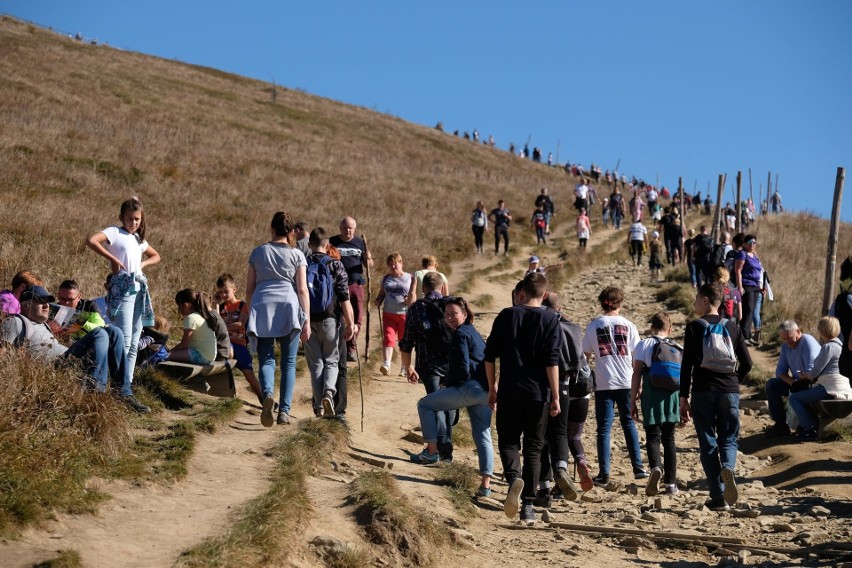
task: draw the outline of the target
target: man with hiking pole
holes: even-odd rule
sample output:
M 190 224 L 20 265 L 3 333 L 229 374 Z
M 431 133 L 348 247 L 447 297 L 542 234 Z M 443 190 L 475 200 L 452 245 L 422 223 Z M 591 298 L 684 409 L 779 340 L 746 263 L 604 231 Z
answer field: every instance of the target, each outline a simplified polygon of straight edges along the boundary
M 354 218 L 347 216 L 340 220 L 340 234 L 330 238 L 330 244 L 338 250 L 349 280 L 349 290 L 355 324 L 360 328 L 363 324 L 364 310 L 364 289 L 365 285 L 364 272 L 365 267 L 372 267 L 373 261 L 362 238 L 356 236 L 355 231 L 357 226 Z M 356 362 L 355 344 L 357 335 L 347 342 L 347 353 L 346 360 L 350 362 Z

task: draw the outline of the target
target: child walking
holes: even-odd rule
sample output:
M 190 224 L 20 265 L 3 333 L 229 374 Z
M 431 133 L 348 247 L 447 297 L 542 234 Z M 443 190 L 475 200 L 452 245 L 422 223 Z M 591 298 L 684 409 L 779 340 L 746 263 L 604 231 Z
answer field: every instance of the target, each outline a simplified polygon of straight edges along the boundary
M 546 238 L 545 233 L 547 226 L 547 219 L 543 205 L 538 205 L 532 215 L 531 224 L 535 231 L 537 241 L 537 244 L 546 244 Z
M 87 240 L 87 245 L 110 262 L 112 275 L 106 301 L 109 320 L 122 331 L 127 355 L 127 372 L 131 382 L 136 364 L 139 340 L 144 326 L 153 326 L 155 322 L 147 280 L 143 272 L 144 268 L 160 262 L 160 255 L 146 241 L 146 223 L 143 206 L 140 200 L 135 195 L 121 204 L 119 218 L 121 225 L 108 227 L 90 236 Z
M 237 368 L 244 376 L 261 404 L 263 402 L 260 384 L 253 370 L 253 359 L 247 347 L 247 342 L 245 334 L 245 324 L 248 318 L 248 304 L 244 301 L 238 299 L 236 295 L 236 285 L 233 276 L 228 273 L 223 273 L 218 278 L 216 282 L 218 306 L 219 313 L 226 324 Z
M 383 375 L 388 375 L 394 348 L 404 333 L 407 308 L 406 300 L 412 285 L 412 275 L 403 271 L 403 259 L 399 253 L 393 253 L 386 258 L 388 270 L 381 282 L 381 289 L 375 302 L 378 307 L 382 308 L 382 328 L 384 360 L 380 370 Z M 406 376 L 405 371 L 402 367 L 399 376 Z
M 663 245 L 659 238 L 660 236 L 658 231 L 653 231 L 651 242 L 649 246 L 650 252 L 649 267 L 651 271 L 652 281 L 660 281 L 661 270 L 663 266 L 662 262 L 663 250 Z
M 184 317 L 183 324 L 183 335 L 180 342 L 169 352 L 168 360 L 203 365 L 208 365 L 216 359 L 217 353 L 217 344 L 216 331 L 218 327 L 218 318 L 216 313 L 211 310 L 207 295 L 187 287 L 176 294 L 175 299 L 180 314 Z

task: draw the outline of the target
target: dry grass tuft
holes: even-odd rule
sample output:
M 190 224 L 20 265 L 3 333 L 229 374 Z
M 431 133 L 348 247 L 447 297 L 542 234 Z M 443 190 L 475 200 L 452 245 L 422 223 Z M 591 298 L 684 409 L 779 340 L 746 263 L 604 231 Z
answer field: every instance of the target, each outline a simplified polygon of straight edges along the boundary
M 56 558 L 35 564 L 33 568 L 81 568 L 83 565 L 80 555 L 76 550 L 61 550 Z
M 476 510 L 471 501 L 471 497 L 480 485 L 480 476 L 476 469 L 464 464 L 455 462 L 440 466 L 434 480 L 447 486 L 448 498 L 458 512 L 463 516 L 467 518 L 473 517 Z

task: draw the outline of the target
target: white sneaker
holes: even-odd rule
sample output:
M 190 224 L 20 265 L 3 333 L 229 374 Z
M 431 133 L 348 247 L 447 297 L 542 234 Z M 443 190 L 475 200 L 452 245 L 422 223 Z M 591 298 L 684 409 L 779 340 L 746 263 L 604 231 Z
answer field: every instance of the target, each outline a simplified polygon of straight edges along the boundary
M 386 376 L 389 375 L 390 370 L 389 363 L 385 363 L 380 367 L 380 371 L 382 375 Z

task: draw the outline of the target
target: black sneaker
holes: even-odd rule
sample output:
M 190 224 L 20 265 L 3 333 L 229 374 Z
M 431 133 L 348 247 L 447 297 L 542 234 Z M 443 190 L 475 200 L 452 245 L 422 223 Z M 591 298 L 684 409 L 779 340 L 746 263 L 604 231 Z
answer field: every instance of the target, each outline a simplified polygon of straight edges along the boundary
M 137 413 L 142 414 L 151 413 L 151 408 L 141 403 L 132 395 L 127 395 L 121 397 L 122 402 L 128 406 Z
M 722 512 L 729 511 L 730 507 L 723 497 L 717 497 L 719 498 L 711 499 L 705 502 L 705 506 L 711 511 Z
M 522 507 L 520 513 L 520 519 L 521 523 L 531 526 L 536 523 L 536 516 L 533 501 L 528 499 L 525 499 Z
M 639 469 L 634 469 L 633 474 L 634 472 L 634 479 L 639 480 L 643 479 L 647 479 L 650 475 L 648 471 L 643 468 L 637 468 Z
M 598 487 L 605 487 L 609 484 L 609 479 L 608 475 L 599 474 L 599 475 L 593 478 L 593 484 Z
M 347 359 L 346 357 L 347 362 L 357 362 L 357 358 L 354 352 L 349 352 L 347 355 Z
M 546 489 L 539 489 L 533 502 L 536 507 L 548 509 L 552 506 L 552 502 L 550 490 Z
M 786 424 L 782 423 L 775 423 L 765 429 L 765 435 L 773 437 L 780 437 L 789 436 L 791 432 L 790 428 Z

